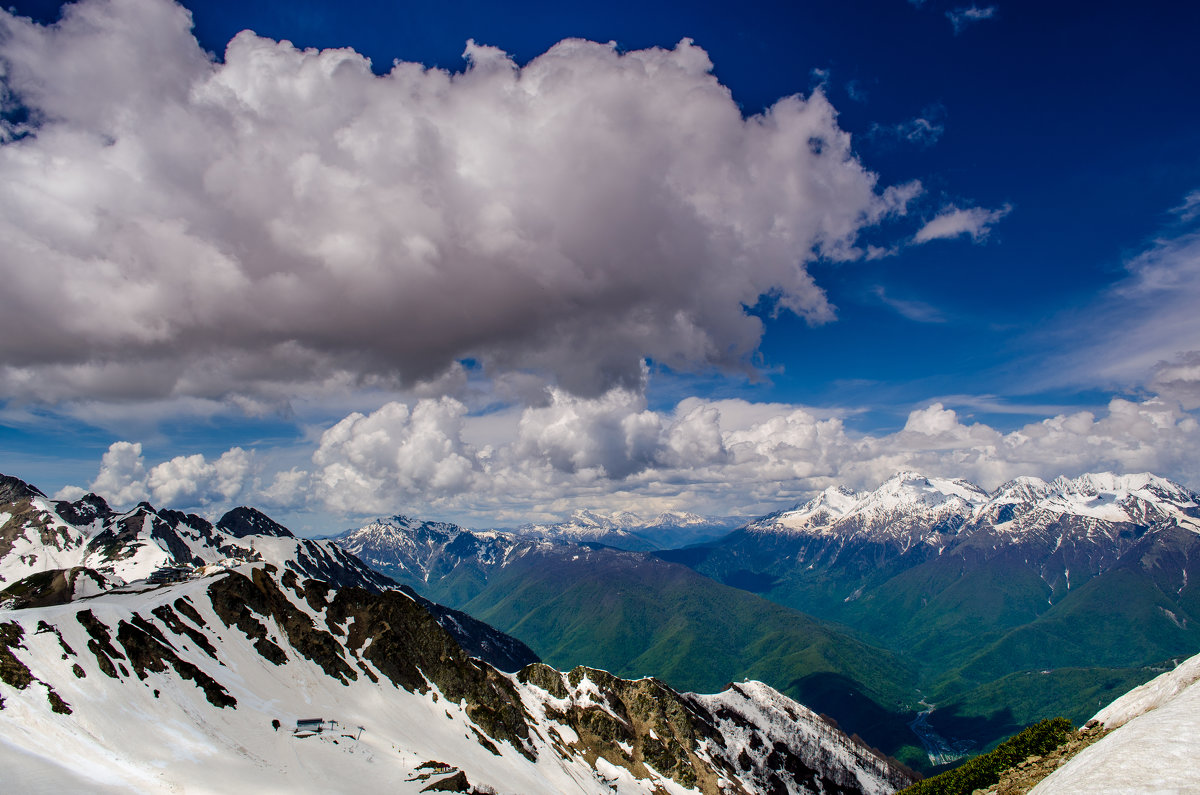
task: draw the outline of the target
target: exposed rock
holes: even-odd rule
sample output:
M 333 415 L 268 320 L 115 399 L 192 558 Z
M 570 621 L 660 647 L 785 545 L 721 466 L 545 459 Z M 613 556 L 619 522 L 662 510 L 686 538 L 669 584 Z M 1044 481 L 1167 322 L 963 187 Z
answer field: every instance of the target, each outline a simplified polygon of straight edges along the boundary
M 470 787 L 466 775 L 463 771 L 459 771 L 453 775 L 430 784 L 423 788 L 421 792 L 449 792 L 466 793 L 470 792 Z
M 235 537 L 240 538 L 252 535 L 261 535 L 283 537 L 294 537 L 290 530 L 271 519 L 260 511 L 256 509 L 244 506 L 235 508 L 227 512 L 217 523 L 217 528 Z

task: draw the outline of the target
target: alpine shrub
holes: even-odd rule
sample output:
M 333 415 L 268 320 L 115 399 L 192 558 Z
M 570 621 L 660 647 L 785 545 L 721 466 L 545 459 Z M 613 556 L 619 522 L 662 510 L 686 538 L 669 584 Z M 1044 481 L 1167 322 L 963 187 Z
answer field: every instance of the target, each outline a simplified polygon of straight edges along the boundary
M 998 782 L 1005 771 L 1032 756 L 1046 754 L 1064 743 L 1075 731 L 1070 721 L 1062 717 L 1044 720 L 1027 728 L 999 745 L 992 751 L 974 758 L 954 769 L 916 783 L 901 791 L 898 795 L 970 795 L 974 790 L 988 787 Z

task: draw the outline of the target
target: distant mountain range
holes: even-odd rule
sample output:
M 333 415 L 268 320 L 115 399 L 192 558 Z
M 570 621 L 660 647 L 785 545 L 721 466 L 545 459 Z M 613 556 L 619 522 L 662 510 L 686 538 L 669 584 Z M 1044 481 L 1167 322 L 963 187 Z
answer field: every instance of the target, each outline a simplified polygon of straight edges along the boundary
M 911 774 L 837 729 L 831 722 L 760 682 L 729 684 L 715 696 L 682 693 L 653 678 L 629 680 L 583 665 L 564 673 L 534 661 L 509 674 L 464 649 L 459 638 L 484 638 L 483 649 L 504 636 L 464 615 L 407 592 L 328 542 L 299 539 L 260 512 L 240 507 L 213 525 L 200 517 L 142 506 L 117 514 L 94 494 L 75 502 L 54 502 L 24 481 L 0 478 L 0 569 L 4 574 L 0 628 L 0 767 L 12 791 L 412 792 L 635 793 L 689 792 L 890 793 L 912 780 Z
M 1149 676 L 1153 667 L 1200 648 L 1200 496 L 1156 475 L 1091 474 L 1072 479 L 1019 478 L 990 493 L 964 481 L 927 478 L 912 472 L 899 474 L 865 494 L 834 488 L 793 509 L 762 518 L 716 542 L 696 548 L 659 554 L 726 583 L 751 590 L 773 601 L 847 625 L 885 646 L 902 652 L 917 666 L 927 699 L 940 705 L 942 729 L 980 741 L 1009 732 L 1044 712 L 1060 712 L 1079 720 L 1112 695 Z
M 895 653 L 873 646 L 843 628 L 722 584 L 683 566 L 643 553 L 565 541 L 526 540 L 498 531 L 473 531 L 450 524 L 396 517 L 375 521 L 336 539 L 348 552 L 438 602 L 463 610 L 524 641 L 552 666 L 567 669 L 586 661 L 622 676 L 657 675 L 680 689 L 706 691 L 746 676 L 771 682 L 790 696 L 833 717 L 846 728 L 893 755 L 917 740 L 906 727 L 919 698 L 912 668 Z
M 1152 475 L 1089 474 L 1073 479 L 1018 478 L 990 493 L 968 482 L 903 471 L 868 493 L 834 487 L 791 509 L 756 519 L 716 540 L 650 555 L 566 544 L 564 534 L 481 532 L 398 517 L 374 522 L 337 540 L 368 563 L 438 600 L 466 610 L 521 638 L 553 664 L 563 664 L 586 652 L 618 673 L 652 672 L 684 681 L 757 667 L 758 674 L 912 764 L 955 757 L 945 749 L 984 747 L 1037 719 L 1061 713 L 1081 721 L 1100 704 L 1200 647 L 1200 611 L 1195 584 L 1200 576 L 1200 497 L 1180 485 Z M 703 655 L 685 652 L 717 626 L 726 631 L 734 614 L 753 627 L 772 627 L 760 634 L 742 630 L 743 644 Z M 825 656 L 797 652 L 764 669 L 755 648 L 779 649 L 767 636 L 810 650 L 818 627 Z M 938 708 L 918 722 L 923 749 L 896 726 L 915 720 L 921 698 Z M 696 579 L 665 563 L 685 566 L 709 579 Z M 848 660 L 836 676 L 829 659 Z M 796 612 L 773 613 L 778 605 Z
M 615 548 L 636 551 L 648 551 L 681 547 L 716 539 L 745 524 L 748 517 L 707 517 L 685 512 L 662 512 L 648 519 L 631 512 L 602 513 L 589 510 L 576 510 L 567 521 L 548 523 L 531 523 L 508 529 L 498 528 L 520 539 L 601 543 Z

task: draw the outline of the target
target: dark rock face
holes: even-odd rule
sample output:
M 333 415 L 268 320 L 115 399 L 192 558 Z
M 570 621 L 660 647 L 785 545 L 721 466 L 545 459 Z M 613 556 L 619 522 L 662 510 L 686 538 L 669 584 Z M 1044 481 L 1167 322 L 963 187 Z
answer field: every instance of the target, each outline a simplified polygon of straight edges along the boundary
M 100 587 L 105 581 L 104 577 L 93 570 L 81 567 L 76 567 L 71 569 L 53 569 L 31 575 L 11 584 L 0 592 L 0 604 L 4 604 L 9 609 L 20 609 L 64 604 L 72 601 L 77 582 L 81 577 L 93 579 Z
M 237 507 L 228 512 L 217 522 L 217 528 L 235 537 L 240 538 L 251 535 L 263 535 L 281 537 L 294 537 L 290 530 L 274 521 L 258 510 L 248 507 Z
M 215 706 L 222 708 L 236 707 L 237 701 L 225 688 L 191 662 L 181 659 L 172 645 L 155 625 L 134 613 L 130 622 L 122 620 L 118 624 L 117 639 L 125 650 L 136 675 L 142 680 L 146 679 L 148 671 L 163 673 L 169 664 L 181 678 L 192 681 L 203 690 L 208 701 Z
M 450 633 L 462 649 L 468 654 L 481 659 L 500 670 L 511 673 L 519 671 L 529 665 L 540 661 L 539 657 L 524 643 L 463 612 L 439 605 L 422 597 L 406 585 L 401 590 L 433 615 L 440 625 Z
M 15 477 L 0 474 L 0 503 L 12 503 L 37 497 L 45 497 L 46 495 L 35 487 Z
M 72 709 L 58 694 L 51 685 L 35 677 L 27 666 L 12 653 L 13 648 L 23 648 L 24 629 L 16 622 L 0 623 L 0 681 L 16 689 L 23 690 L 36 681 L 46 686 L 47 697 L 53 711 L 62 714 L 72 714 Z M 65 660 L 68 652 L 72 653 L 59 634 L 59 640 L 63 647 Z M 4 701 L 0 697 L 0 709 L 4 709 Z M 46 630 L 56 631 L 42 623 Z M 39 629 L 39 633 L 45 630 Z
M 127 661 L 140 681 L 147 678 L 147 671 L 164 673 L 169 665 L 180 678 L 192 681 L 203 690 L 209 703 L 221 708 L 236 707 L 236 699 L 219 683 L 192 663 L 179 657 L 175 648 L 158 627 L 138 614 L 133 612 L 129 621 L 121 620 L 117 624 L 116 639 L 123 649 L 124 654 L 114 646 L 110 628 L 87 609 L 76 613 L 76 618 L 91 636 L 87 646 L 96 658 L 100 668 L 109 678 L 120 679 L 130 676 L 129 671 L 121 661 Z
M 453 775 L 443 779 L 433 782 L 422 789 L 421 792 L 444 792 L 467 793 L 471 792 L 470 786 L 466 775 L 463 771 L 459 771 Z
M 55 509 L 64 520 L 76 526 L 86 525 L 98 519 L 102 520 L 113 515 L 113 512 L 105 500 L 96 494 L 90 493 L 73 502 L 61 501 L 55 503 Z
M 342 682 L 357 679 L 357 674 L 342 657 L 339 644 L 328 631 L 320 629 L 308 614 L 296 607 L 279 588 L 272 576 L 278 569 L 270 565 L 252 570 L 252 579 L 237 573 L 231 573 L 211 585 L 208 590 L 214 609 L 227 626 L 237 626 L 255 645 L 256 650 L 267 659 L 278 665 L 286 662 L 286 652 L 268 638 L 268 629 L 254 614 L 273 619 L 285 632 L 289 645 L 299 653 L 321 666 L 326 674 Z

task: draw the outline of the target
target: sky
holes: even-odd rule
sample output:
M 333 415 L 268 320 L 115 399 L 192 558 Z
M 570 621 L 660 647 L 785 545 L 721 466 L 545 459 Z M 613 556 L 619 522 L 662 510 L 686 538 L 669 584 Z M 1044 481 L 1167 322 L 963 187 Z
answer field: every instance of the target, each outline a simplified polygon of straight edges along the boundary
M 95 490 L 120 508 L 142 501 L 213 516 L 238 503 L 259 506 L 301 533 L 338 532 L 369 516 L 400 513 L 484 527 L 563 517 L 578 509 L 754 515 L 789 506 L 832 484 L 869 489 L 900 469 L 968 479 L 990 489 L 1013 477 L 1148 470 L 1200 488 L 1200 108 L 1200 73 L 1193 60 L 1200 8 L 1190 3 L 855 0 L 744 4 L 610 3 L 564 10 L 559 4 L 457 3 L 453 10 L 397 2 L 86 0 L 71 4 L 25 0 L 0 16 L 0 468 L 64 499 Z

